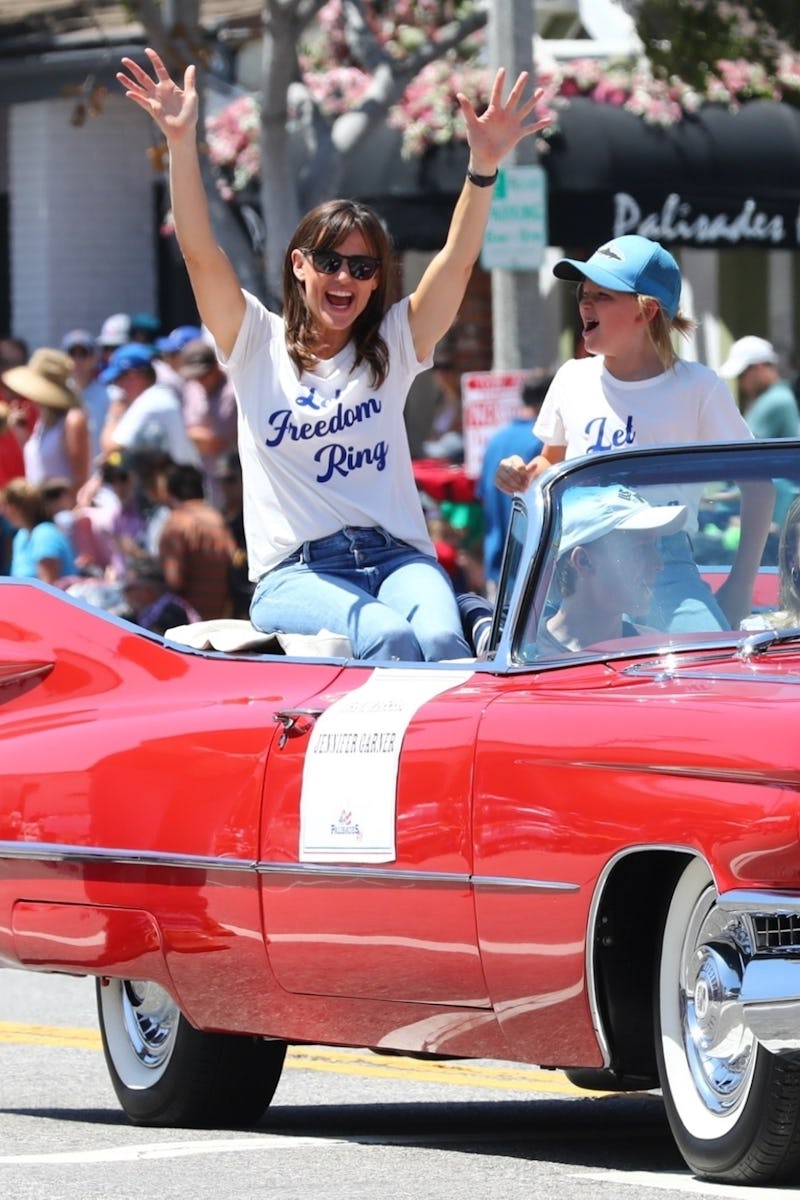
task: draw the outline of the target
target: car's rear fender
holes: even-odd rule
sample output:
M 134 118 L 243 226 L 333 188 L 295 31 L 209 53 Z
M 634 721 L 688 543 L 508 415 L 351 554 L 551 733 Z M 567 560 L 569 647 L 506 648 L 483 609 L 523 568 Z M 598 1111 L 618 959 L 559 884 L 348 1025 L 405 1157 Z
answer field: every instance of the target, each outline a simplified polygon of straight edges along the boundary
M 653 1013 L 653 992 L 658 952 L 668 904 L 676 882 L 692 855 L 677 848 L 649 848 L 624 854 L 611 863 L 602 876 L 594 898 L 587 945 L 587 980 L 593 1019 L 609 1070 L 618 1075 L 636 1077 L 657 1085 Z
M 654 990 L 667 910 L 679 877 L 695 855 L 679 847 L 638 849 L 618 857 L 605 871 L 595 894 L 587 944 L 587 979 L 593 1018 L 610 1076 L 639 1080 L 638 1086 L 657 1086 L 654 1014 Z M 774 1053 L 796 1053 L 800 1046 L 797 1017 L 800 1012 L 800 895 L 795 891 L 737 889 L 720 892 L 716 906 L 742 929 L 744 939 L 733 976 L 731 998 L 741 1005 L 741 1018 L 765 1047 Z

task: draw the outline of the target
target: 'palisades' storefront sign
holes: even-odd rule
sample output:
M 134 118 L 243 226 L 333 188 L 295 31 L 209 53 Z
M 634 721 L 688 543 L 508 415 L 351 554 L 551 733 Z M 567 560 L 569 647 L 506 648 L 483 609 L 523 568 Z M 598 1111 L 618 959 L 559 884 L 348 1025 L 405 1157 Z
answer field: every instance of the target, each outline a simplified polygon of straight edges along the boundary
M 783 213 L 763 209 L 753 197 L 746 198 L 736 213 L 710 212 L 702 211 L 676 193 L 670 193 L 657 211 L 647 211 L 631 194 L 620 192 L 614 195 L 613 237 L 635 233 L 663 242 L 678 242 L 700 246 L 721 248 L 728 246 L 759 243 L 768 246 L 790 248 L 800 244 L 800 205 L 788 220 Z
M 634 190 L 569 192 L 549 191 L 550 245 L 588 249 L 618 235 L 637 233 L 669 245 L 721 250 L 747 246 L 764 249 L 800 250 L 800 189 L 769 197 L 743 194 L 716 199 L 675 190 L 659 194 L 645 187 Z
M 612 237 L 635 232 L 673 246 L 723 251 L 738 248 L 800 250 L 800 107 L 766 100 L 747 101 L 731 112 L 718 104 L 708 104 L 668 128 L 657 128 L 618 106 L 594 102 L 586 97 L 573 97 L 558 115 L 560 132 L 540 161 L 547 174 L 550 245 L 586 251 Z

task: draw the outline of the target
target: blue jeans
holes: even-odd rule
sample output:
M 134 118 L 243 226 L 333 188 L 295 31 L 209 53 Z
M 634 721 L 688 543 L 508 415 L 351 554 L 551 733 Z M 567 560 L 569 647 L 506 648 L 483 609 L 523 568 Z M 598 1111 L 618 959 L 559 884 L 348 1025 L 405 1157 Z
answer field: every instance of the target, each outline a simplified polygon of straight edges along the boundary
M 258 581 L 250 608 L 251 623 L 264 632 L 286 631 L 308 634 L 324 629 L 349 637 L 355 658 L 409 661 L 435 661 L 472 655 L 462 635 L 459 612 L 450 579 L 436 560 L 375 527 L 347 527 L 334 534 L 306 543 Z
M 659 539 L 658 548 L 663 560 L 663 570 L 656 576 L 652 608 L 645 621 L 656 628 L 672 632 L 704 632 L 726 629 L 730 627 L 709 586 L 701 577 L 694 559 L 689 538 L 686 533 L 679 532 Z

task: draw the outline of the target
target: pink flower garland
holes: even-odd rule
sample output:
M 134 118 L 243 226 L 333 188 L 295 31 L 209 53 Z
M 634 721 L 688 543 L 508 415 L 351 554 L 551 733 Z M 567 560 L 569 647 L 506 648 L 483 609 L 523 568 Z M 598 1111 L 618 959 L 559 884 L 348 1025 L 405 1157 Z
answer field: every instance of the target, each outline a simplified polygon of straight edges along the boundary
M 558 111 L 575 95 L 623 108 L 649 124 L 668 128 L 707 103 L 722 104 L 733 110 L 750 99 L 761 98 L 800 106 L 800 55 L 787 52 L 781 56 L 775 75 L 769 76 L 762 65 L 741 60 L 720 60 L 701 95 L 676 77 L 663 82 L 638 65 L 602 64 L 592 59 L 580 59 L 539 71 L 536 83 L 546 90 L 536 115 L 549 117 L 551 125 L 538 140 L 541 152 L 558 130 Z M 419 157 L 430 148 L 465 138 L 455 93 L 464 92 L 479 105 L 488 99 L 489 72 L 485 68 L 457 60 L 441 59 L 429 64 L 410 82 L 400 102 L 389 111 L 388 124 L 402 133 L 402 155 L 408 158 Z M 233 102 L 207 121 L 206 130 L 210 156 L 222 173 L 224 193 L 230 198 L 258 177 L 260 116 L 256 98 L 244 97 Z M 346 50 L 343 40 L 330 40 L 326 24 L 324 44 L 313 45 L 301 58 L 307 89 L 324 114 L 331 120 L 359 103 L 370 83 L 368 74 L 345 62 Z M 435 0 L 400 0 L 394 7 L 391 31 L 397 50 L 406 50 L 417 35 L 425 36 L 424 29 L 398 26 L 398 16 L 405 7 L 418 16 L 422 5 L 427 2 L 434 17 Z M 325 8 L 335 15 L 335 0 Z M 380 33 L 388 38 L 389 26 Z

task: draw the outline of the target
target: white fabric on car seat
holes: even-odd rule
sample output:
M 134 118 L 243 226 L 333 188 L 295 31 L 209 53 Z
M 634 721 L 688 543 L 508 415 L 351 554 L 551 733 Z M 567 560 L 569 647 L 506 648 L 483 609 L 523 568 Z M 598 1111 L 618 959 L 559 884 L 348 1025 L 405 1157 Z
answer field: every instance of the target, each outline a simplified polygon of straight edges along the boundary
M 324 629 L 309 635 L 283 632 L 265 633 L 259 630 L 248 621 L 222 618 L 177 626 L 166 631 L 165 638 L 196 649 L 210 649 L 223 652 L 254 651 L 265 653 L 281 653 L 291 656 L 335 657 L 352 657 L 352 648 L 349 638 Z

